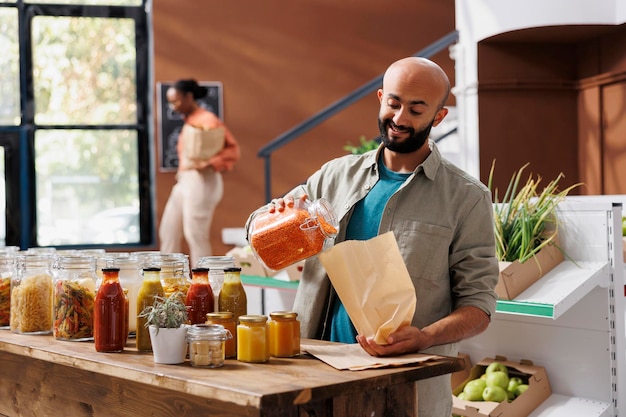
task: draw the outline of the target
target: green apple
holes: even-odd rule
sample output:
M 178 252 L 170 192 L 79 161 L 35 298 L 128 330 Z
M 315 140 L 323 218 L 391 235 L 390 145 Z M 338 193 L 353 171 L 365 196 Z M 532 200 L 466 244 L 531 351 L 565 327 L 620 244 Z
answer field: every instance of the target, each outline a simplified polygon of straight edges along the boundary
M 626 217 L 623 216 L 622 219 L 622 233 L 623 237 L 626 237 Z
M 529 387 L 527 384 L 522 384 L 518 385 L 515 391 L 515 393 L 516 397 L 524 393 Z
M 507 387 L 507 391 L 514 393 L 516 388 L 521 384 L 523 384 L 523 382 L 521 378 L 517 377 L 511 377 L 509 380 L 508 386 Z
M 492 387 L 496 386 L 500 387 L 505 390 L 507 389 L 509 382 L 509 377 L 505 372 L 501 371 L 492 371 L 494 372 L 488 373 L 485 381 L 487 387 Z
M 464 399 L 470 401 L 482 401 L 482 393 L 486 386 L 485 381 L 479 379 L 475 379 L 467 382 L 463 389 L 463 393 L 465 394 Z
M 484 401 L 502 402 L 508 399 L 508 395 L 505 389 L 501 387 L 497 386 L 487 386 L 483 392 L 482 396 Z
M 485 370 L 485 373 L 488 374 L 496 371 L 500 371 L 505 373 L 508 377 L 508 368 L 503 364 L 499 362 L 495 361 L 495 362 L 490 363 Z
M 462 392 L 464 391 L 460 392 L 457 396 L 458 399 L 462 400 L 466 400 L 466 396 L 464 392 Z
M 508 400 L 509 402 L 513 401 L 516 397 L 514 392 L 510 391 L 507 390 Z

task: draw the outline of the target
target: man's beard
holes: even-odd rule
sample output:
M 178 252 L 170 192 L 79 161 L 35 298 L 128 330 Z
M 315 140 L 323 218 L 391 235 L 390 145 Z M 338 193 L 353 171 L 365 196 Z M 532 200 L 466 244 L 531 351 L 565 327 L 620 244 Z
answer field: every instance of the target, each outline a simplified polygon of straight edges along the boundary
M 434 122 L 434 118 L 424 129 L 416 132 L 412 127 L 402 127 L 395 125 L 391 119 L 385 119 L 384 121 L 379 118 L 378 123 L 382 142 L 386 148 L 394 152 L 403 154 L 415 152 L 422 147 L 428 138 Z M 390 124 L 397 128 L 400 132 L 406 132 L 410 135 L 403 141 L 392 140 L 387 133 Z

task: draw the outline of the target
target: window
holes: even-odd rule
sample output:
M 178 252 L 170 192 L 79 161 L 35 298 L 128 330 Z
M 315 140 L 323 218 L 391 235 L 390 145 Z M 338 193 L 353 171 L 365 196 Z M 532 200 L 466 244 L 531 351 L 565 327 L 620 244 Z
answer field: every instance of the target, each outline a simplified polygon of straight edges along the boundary
M 152 98 L 150 83 L 151 56 L 149 50 L 150 20 L 148 0 L 49 0 L 8 2 L 0 0 L 0 40 L 10 46 L 0 57 L 0 145 L 5 154 L 0 157 L 8 166 L 0 166 L 0 174 L 4 173 L 0 186 L 17 183 L 21 186 L 6 189 L 5 218 L 5 244 L 24 248 L 38 246 L 74 247 L 107 246 L 147 246 L 155 241 L 153 210 L 151 118 Z M 15 209 L 20 215 L 12 216 Z

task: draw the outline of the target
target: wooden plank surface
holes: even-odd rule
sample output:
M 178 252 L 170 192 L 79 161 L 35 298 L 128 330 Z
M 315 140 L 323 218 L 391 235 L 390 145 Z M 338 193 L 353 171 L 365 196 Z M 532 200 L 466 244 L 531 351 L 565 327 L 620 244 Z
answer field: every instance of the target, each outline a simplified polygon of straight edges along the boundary
M 393 405 L 393 398 L 404 390 L 411 389 L 413 381 L 456 371 L 463 367 L 459 359 L 443 357 L 417 366 L 360 371 L 339 371 L 307 355 L 286 359 L 271 358 L 268 364 L 248 364 L 229 359 L 221 369 L 197 369 L 190 366 L 188 361 L 180 365 L 154 365 L 152 354 L 137 352 L 131 342 L 123 353 L 98 353 L 91 342 L 70 342 L 56 341 L 50 336 L 31 336 L 14 334 L 2 329 L 0 336 L 0 412 L 11 416 L 54 415 L 50 409 L 33 409 L 35 403 L 45 407 L 73 407 L 66 415 L 152 415 L 156 416 L 165 415 L 229 415 L 306 415 L 307 408 L 312 411 L 309 415 L 346 415 L 332 408 L 349 408 L 357 404 L 400 408 L 404 405 Z M 401 394 L 405 406 L 411 406 L 413 399 Z M 29 402 L 34 413 L 25 413 L 23 407 Z

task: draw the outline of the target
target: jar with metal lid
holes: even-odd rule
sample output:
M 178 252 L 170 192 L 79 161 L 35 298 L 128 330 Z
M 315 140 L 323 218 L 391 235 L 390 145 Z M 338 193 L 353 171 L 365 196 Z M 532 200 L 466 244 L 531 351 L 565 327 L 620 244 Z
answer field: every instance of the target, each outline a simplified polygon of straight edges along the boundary
M 215 299 L 215 307 L 217 312 L 218 306 L 218 299 L 224 280 L 224 268 L 235 267 L 234 256 L 207 256 L 199 259 L 197 263 L 197 267 L 209 268 L 209 280 Z
M 137 308 L 138 314 L 136 322 L 136 345 L 138 351 L 152 351 L 152 346 L 148 327 L 146 327 L 147 317 L 139 317 L 144 309 L 154 304 L 155 296 L 164 297 L 164 293 L 160 278 L 160 268 L 153 267 L 143 269 L 143 281 L 137 299 Z
M 220 325 L 214 324 L 196 324 L 189 327 L 187 333 L 186 337 L 189 344 L 189 356 L 190 362 L 193 367 L 213 368 L 220 367 L 224 364 L 225 358 L 225 342 L 232 337 L 229 331 Z
M 236 358 L 237 333 L 236 328 L 237 324 L 233 313 L 228 311 L 219 311 L 206 314 L 206 324 L 218 324 L 222 326 L 231 333 L 232 337 L 227 339 L 225 343 L 225 358 Z
M 290 357 L 297 356 L 300 352 L 300 324 L 297 318 L 297 313 L 289 311 L 277 311 L 270 313 L 270 321 L 268 322 L 269 332 L 269 355 L 275 357 Z
M 185 304 L 189 307 L 188 314 L 190 324 L 198 324 L 205 323 L 207 313 L 214 312 L 214 296 L 210 285 L 208 276 L 209 272 L 209 268 L 193 268 L 191 272 L 192 274 L 192 281 L 188 291 L 187 291 Z
M 126 344 L 128 333 L 126 309 L 127 301 L 119 281 L 119 269 L 115 268 L 103 268 L 103 281 L 99 288 L 96 296 L 94 320 L 95 329 L 94 334 L 94 343 L 96 351 L 101 352 L 122 352 Z
M 54 262 L 54 270 L 53 312 L 54 316 L 53 327 L 53 335 L 56 340 L 79 341 L 93 340 L 94 332 L 94 304 L 96 293 L 96 258 L 88 256 L 71 255 L 57 257 Z
M 247 315 L 247 296 L 240 278 L 241 268 L 237 267 L 224 268 L 224 282 L 218 298 L 218 307 L 219 311 L 230 311 L 233 313 L 236 321 L 241 315 Z
M 15 265 L 15 251 L 6 249 L 4 247 L 0 249 L 0 329 L 5 329 L 9 328 L 10 321 L 11 293 L 11 280 L 14 273 Z
M 237 327 L 237 360 L 244 362 L 263 363 L 269 361 L 269 335 L 267 321 L 267 316 L 261 315 L 244 315 L 239 317 L 239 323 Z
M 329 202 L 322 198 L 312 201 L 305 198 L 296 198 L 293 203 L 286 205 L 283 211 L 269 210 L 266 206 L 256 211 L 252 216 L 249 228 L 249 242 L 254 255 L 268 268 L 272 270 L 279 270 L 287 267 L 297 262 L 318 254 L 326 247 L 331 244 L 337 233 L 339 224 L 335 213 Z
M 10 328 L 14 333 L 31 334 L 52 334 L 53 301 L 53 293 L 52 256 L 35 252 L 30 253 L 20 253 L 16 255 L 16 271 L 11 280 L 11 297 Z

